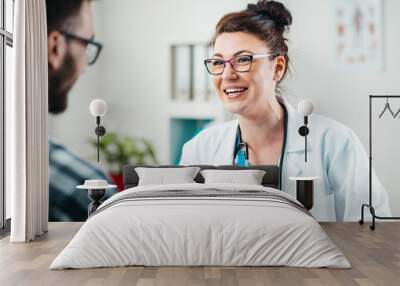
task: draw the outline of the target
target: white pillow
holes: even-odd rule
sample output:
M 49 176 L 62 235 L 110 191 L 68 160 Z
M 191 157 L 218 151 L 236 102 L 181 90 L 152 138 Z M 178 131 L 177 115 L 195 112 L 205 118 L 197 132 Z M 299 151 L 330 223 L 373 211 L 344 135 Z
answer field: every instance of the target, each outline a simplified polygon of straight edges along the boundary
M 195 183 L 194 179 L 201 168 L 197 167 L 192 167 L 170 168 L 154 168 L 138 167 L 134 169 L 137 173 L 139 178 L 138 186 L 153 185 L 178 184 L 191 183 Z
M 207 169 L 200 172 L 204 178 L 206 183 L 231 183 L 240 184 L 257 185 L 261 185 L 264 176 L 266 172 L 262 170 L 254 170 L 250 169 L 242 170 L 223 170 L 211 169 Z

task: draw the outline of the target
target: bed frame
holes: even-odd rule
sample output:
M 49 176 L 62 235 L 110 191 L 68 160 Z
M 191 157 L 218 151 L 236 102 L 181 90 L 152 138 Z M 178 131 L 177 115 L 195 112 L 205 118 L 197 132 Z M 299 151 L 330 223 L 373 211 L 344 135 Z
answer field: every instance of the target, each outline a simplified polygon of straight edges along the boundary
M 270 187 L 278 189 L 279 181 L 279 167 L 271 165 L 263 165 L 247 167 L 242 167 L 231 165 L 211 166 L 213 165 L 190 165 L 193 166 L 200 167 L 202 170 L 207 169 L 232 170 L 251 169 L 262 170 L 267 171 L 262 180 L 262 186 Z M 139 178 L 135 170 L 136 167 L 163 168 L 180 168 L 185 166 L 177 165 L 161 165 L 157 166 L 135 165 L 126 165 L 123 169 L 123 173 L 124 189 L 132 188 L 138 186 Z M 204 178 L 199 172 L 194 180 L 198 183 L 204 183 Z

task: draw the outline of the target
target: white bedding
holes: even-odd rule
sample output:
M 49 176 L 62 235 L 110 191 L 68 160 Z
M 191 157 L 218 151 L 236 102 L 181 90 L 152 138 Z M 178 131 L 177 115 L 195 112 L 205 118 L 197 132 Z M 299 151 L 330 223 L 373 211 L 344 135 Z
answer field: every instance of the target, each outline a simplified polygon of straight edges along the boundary
M 135 265 L 156 266 L 192 266 L 196 265 L 233 266 L 281 266 L 351 268 L 350 264 L 312 216 L 298 207 L 298 202 L 290 196 L 280 191 L 262 186 L 230 184 L 192 184 L 149 186 L 135 187 L 115 195 L 103 203 L 96 214 L 89 218 L 65 249 L 61 252 L 51 264 L 50 269 L 104 267 Z M 149 193 L 161 192 L 179 190 L 183 193 L 170 197 L 122 199 Z M 213 197 L 207 196 L 198 197 L 182 194 L 186 191 L 215 194 L 216 190 L 220 192 L 237 192 L 240 196 Z M 252 191 L 263 191 L 260 197 L 251 197 Z M 272 198 L 263 199 L 264 193 Z

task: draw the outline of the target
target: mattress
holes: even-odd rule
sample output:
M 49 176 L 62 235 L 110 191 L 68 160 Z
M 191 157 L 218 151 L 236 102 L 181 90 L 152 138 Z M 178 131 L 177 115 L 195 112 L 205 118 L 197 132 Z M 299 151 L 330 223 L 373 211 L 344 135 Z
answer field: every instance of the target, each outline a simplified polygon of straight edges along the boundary
M 50 269 L 112 267 L 137 265 L 152 266 L 276 266 L 350 268 L 350 263 L 323 230 L 319 224 L 303 206 L 291 196 L 273 188 L 251 185 L 225 184 L 192 184 L 145 186 L 135 187 L 115 195 L 104 202 L 99 208 L 83 225 L 75 236 L 50 265 Z

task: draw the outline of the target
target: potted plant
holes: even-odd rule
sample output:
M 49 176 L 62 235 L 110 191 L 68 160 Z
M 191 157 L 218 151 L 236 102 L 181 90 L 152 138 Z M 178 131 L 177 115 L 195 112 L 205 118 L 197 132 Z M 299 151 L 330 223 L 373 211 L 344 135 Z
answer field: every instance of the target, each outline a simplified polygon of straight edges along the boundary
M 134 138 L 127 136 L 121 136 L 114 132 L 109 132 L 102 136 L 99 142 L 99 150 L 104 159 L 107 163 L 110 175 L 114 182 L 118 187 L 118 191 L 122 191 L 124 186 L 122 172 L 123 166 L 130 164 L 142 165 L 149 164 L 157 164 L 157 161 L 154 148 L 148 140 L 141 138 Z M 97 140 L 93 139 L 89 139 L 90 144 L 94 146 L 97 150 Z

